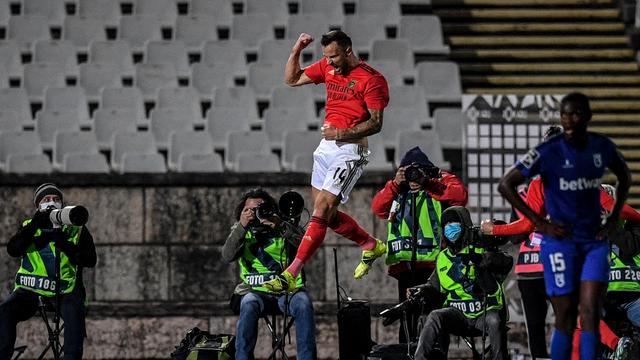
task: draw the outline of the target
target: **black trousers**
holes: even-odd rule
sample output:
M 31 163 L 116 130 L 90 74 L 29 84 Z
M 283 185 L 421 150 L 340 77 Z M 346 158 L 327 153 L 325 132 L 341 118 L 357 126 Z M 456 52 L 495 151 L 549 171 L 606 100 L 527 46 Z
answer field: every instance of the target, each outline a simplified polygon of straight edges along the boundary
M 22 289 L 17 289 L 6 298 L 0 305 L 0 360 L 11 359 L 16 340 L 16 327 L 19 322 L 27 320 L 37 313 L 39 304 L 38 294 Z M 82 359 L 84 338 L 86 333 L 85 328 L 85 308 L 84 304 L 85 294 L 83 286 L 77 283 L 74 291 L 61 297 L 61 317 L 64 321 L 64 360 Z M 46 325 L 42 323 L 42 332 L 46 334 Z
M 406 293 L 408 288 L 426 283 L 433 270 L 434 269 L 416 269 L 414 274 L 409 271 L 394 275 L 398 282 L 398 296 L 399 302 L 405 301 L 407 297 Z M 417 337 L 417 322 L 420 314 L 408 314 L 407 319 L 410 339 L 412 340 Z M 399 343 L 407 343 L 407 341 L 404 329 L 404 319 L 402 319 L 400 324 L 399 335 Z
M 545 290 L 544 278 L 536 278 L 534 279 L 518 279 L 517 283 L 520 290 L 528 337 L 529 348 L 532 359 L 541 358 L 550 358 L 547 350 L 546 339 L 546 319 L 548 308 L 548 297 Z

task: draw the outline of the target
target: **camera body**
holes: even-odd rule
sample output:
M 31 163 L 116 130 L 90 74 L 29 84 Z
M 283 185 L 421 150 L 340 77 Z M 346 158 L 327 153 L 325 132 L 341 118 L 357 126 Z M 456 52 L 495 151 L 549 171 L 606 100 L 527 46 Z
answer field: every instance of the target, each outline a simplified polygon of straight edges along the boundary
M 255 216 L 255 218 L 250 224 L 253 226 L 259 226 L 263 220 L 267 220 L 275 218 L 296 224 L 304 208 L 304 199 L 299 193 L 292 190 L 289 190 L 281 195 L 277 205 L 269 202 L 263 202 L 252 209 Z
M 426 166 L 416 163 L 413 163 L 405 168 L 405 179 L 409 182 L 414 182 L 419 183 L 425 180 L 433 178 L 437 178 L 440 170 L 436 167 Z
M 54 227 L 59 227 L 63 225 L 70 225 L 81 226 L 85 225 L 88 220 L 88 210 L 84 206 L 78 205 L 76 206 L 67 206 L 61 209 L 56 209 L 52 210 L 49 214 L 49 218 L 52 223 Z

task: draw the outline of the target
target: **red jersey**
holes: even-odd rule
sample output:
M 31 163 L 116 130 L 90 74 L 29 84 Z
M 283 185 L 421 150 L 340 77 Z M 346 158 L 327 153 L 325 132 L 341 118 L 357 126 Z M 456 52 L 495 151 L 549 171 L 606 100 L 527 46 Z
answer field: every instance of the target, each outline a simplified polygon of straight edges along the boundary
M 345 76 L 334 73 L 334 67 L 327 64 L 326 59 L 322 59 L 304 69 L 304 73 L 316 84 L 322 83 L 326 84 L 327 93 L 325 124 L 329 124 L 337 128 L 350 128 L 369 119 L 370 115 L 367 109 L 378 110 L 383 110 L 389 102 L 389 91 L 387 83 L 383 75 L 362 61 Z

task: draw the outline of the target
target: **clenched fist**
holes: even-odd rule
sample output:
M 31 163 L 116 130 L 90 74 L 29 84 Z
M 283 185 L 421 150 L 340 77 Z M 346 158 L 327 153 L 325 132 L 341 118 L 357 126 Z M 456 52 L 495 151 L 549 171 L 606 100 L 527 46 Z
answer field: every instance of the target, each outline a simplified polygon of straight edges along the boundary
M 295 52 L 299 52 L 306 48 L 310 43 L 314 41 L 313 37 L 308 34 L 304 33 L 301 33 L 298 39 L 295 44 L 293 49 Z

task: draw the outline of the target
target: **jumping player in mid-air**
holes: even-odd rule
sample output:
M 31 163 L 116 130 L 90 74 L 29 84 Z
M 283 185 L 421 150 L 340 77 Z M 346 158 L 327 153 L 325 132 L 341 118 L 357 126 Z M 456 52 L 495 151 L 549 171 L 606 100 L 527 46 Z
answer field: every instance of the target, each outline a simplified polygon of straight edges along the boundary
M 570 93 L 561 100 L 561 123 L 564 133 L 550 139 L 531 150 L 508 171 L 501 180 L 498 188 L 502 195 L 521 213 L 532 221 L 538 231 L 543 234 L 541 248 L 546 291 L 550 297 L 556 318 L 551 347 L 551 355 L 554 360 L 571 359 L 572 337 L 579 311 L 583 331 L 581 335 L 581 359 L 595 359 L 597 345 L 599 341 L 598 326 L 602 303 L 607 286 L 609 267 L 609 245 L 605 240 L 606 234 L 617 222 L 629 191 L 630 175 L 627 165 L 613 142 L 605 136 L 587 131 L 587 125 L 592 116 L 588 98 L 580 93 Z M 539 173 L 544 187 L 544 197 L 548 220 L 530 208 L 517 193 L 516 187 Z M 601 219 L 600 186 L 605 168 L 609 168 L 618 178 L 617 188 L 618 196 L 608 217 Z
M 321 131 L 323 138 L 313 155 L 314 159 L 311 182 L 314 207 L 311 219 L 293 262 L 283 273 L 263 285 L 273 291 L 285 291 L 296 288 L 294 280 L 304 265 L 318 249 L 325 238 L 327 227 L 348 239 L 357 243 L 362 249 L 362 258 L 353 275 L 357 280 L 366 275 L 375 259 L 386 253 L 386 244 L 374 238 L 358 225 L 354 219 L 337 209 L 340 203 L 346 203 L 349 194 L 367 162 L 369 154 L 367 136 L 379 133 L 382 127 L 383 111 L 389 100 L 389 92 L 386 80 L 380 73 L 358 58 L 352 49 L 351 39 L 343 31 L 335 30 L 323 35 L 321 41 L 323 58 L 302 70 L 300 66 L 300 53 L 314 40 L 310 35 L 302 33 L 294 45 L 285 67 L 285 83 L 291 86 L 325 83 L 327 92 L 326 115 Z

